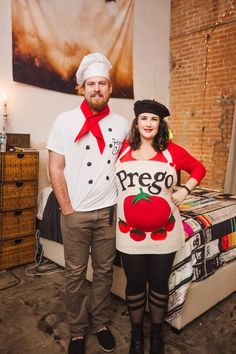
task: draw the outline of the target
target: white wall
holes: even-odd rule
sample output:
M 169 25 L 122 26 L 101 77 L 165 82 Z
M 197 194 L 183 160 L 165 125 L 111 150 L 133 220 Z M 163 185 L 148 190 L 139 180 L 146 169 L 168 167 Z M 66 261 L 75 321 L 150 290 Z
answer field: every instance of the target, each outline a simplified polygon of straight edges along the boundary
M 12 76 L 12 49 L 11 26 L 11 0 L 0 0 L 0 12 L 1 16 L 0 31 L 0 95 L 5 89 L 8 99 L 8 111 L 9 115 L 7 128 L 8 132 L 17 133 L 27 133 L 31 134 L 31 146 L 40 148 L 44 146 L 52 123 L 60 112 L 72 109 L 81 103 L 82 98 L 77 96 L 43 89 L 28 85 L 14 82 Z M 154 98 L 167 105 L 169 104 L 169 43 L 170 21 L 170 0 L 135 0 L 134 43 L 133 53 L 134 67 L 134 87 L 135 99 Z M 128 99 L 120 99 L 112 98 L 109 104 L 112 110 L 129 118 L 133 119 L 133 104 L 134 100 Z M 0 120 L 0 131 L 2 125 Z

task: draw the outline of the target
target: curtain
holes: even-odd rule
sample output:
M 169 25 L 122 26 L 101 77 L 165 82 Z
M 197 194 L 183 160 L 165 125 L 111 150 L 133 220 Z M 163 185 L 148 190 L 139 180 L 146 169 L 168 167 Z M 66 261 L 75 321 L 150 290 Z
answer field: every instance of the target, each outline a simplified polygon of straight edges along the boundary
M 232 131 L 231 140 L 228 159 L 226 175 L 224 190 L 225 193 L 228 193 L 236 195 L 236 106 L 235 104 L 234 110 L 234 114 Z

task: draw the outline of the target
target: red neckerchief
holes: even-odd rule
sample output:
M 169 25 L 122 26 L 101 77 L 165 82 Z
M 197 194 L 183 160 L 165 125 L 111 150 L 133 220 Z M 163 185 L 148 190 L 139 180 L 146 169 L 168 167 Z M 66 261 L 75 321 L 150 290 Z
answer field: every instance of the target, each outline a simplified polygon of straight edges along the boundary
M 103 153 L 105 146 L 105 142 L 100 128 L 98 122 L 100 120 L 106 116 L 110 113 L 110 110 L 108 105 L 106 105 L 104 109 L 95 114 L 93 113 L 85 100 L 84 100 L 81 105 L 80 107 L 85 117 L 85 121 L 83 126 L 73 142 L 77 142 L 82 136 L 86 134 L 90 131 L 94 135 L 97 140 L 97 141 L 101 155 Z

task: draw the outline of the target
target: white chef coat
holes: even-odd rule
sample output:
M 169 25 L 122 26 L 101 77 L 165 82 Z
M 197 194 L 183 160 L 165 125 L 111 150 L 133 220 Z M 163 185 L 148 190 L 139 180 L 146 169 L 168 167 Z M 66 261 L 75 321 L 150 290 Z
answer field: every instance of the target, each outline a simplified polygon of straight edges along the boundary
M 117 192 L 114 174 L 115 164 L 119 152 L 123 142 L 126 139 L 130 129 L 130 124 L 127 119 L 115 113 L 111 113 L 107 116 L 99 121 L 99 125 L 101 129 L 106 145 L 102 155 L 101 155 L 96 139 L 90 131 L 75 143 L 74 140 L 85 122 L 85 118 L 79 106 L 76 109 L 60 114 L 54 123 L 49 136 L 47 147 L 50 150 L 65 156 L 65 166 L 64 173 L 67 185 L 69 196 L 74 210 L 79 211 L 90 211 L 114 205 L 117 201 Z

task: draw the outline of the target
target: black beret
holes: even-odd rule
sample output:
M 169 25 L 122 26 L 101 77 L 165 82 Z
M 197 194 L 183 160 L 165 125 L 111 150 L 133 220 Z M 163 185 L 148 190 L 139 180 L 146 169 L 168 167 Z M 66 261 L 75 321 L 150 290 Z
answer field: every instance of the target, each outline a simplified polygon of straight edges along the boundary
M 162 104 L 154 100 L 145 99 L 143 100 L 139 100 L 134 103 L 134 112 L 136 117 L 137 117 L 142 113 L 152 113 L 159 116 L 161 118 L 163 118 L 170 115 L 169 110 Z

